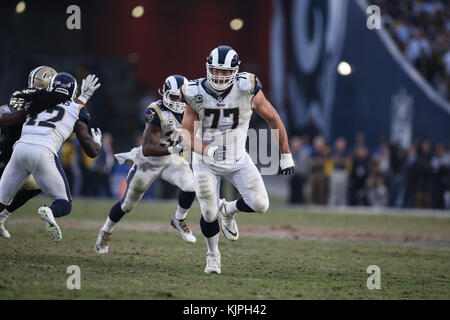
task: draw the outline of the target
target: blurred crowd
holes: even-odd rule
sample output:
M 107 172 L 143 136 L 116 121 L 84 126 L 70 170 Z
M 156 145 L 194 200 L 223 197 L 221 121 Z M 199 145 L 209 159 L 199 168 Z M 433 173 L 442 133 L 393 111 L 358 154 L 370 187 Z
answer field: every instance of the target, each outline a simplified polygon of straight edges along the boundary
M 383 25 L 391 34 L 405 56 L 431 84 L 441 96 L 450 101 L 450 2 L 438 0 L 412 0 L 404 1 L 372 0 L 371 3 L 379 6 L 381 9 Z
M 308 136 L 307 134 L 291 138 L 291 148 L 296 166 L 296 174 L 291 180 L 290 202 L 296 204 L 300 203 L 336 206 L 350 205 L 355 206 L 391 207 L 404 208 L 427 208 L 450 209 L 450 148 L 440 143 L 433 146 L 427 141 L 415 141 L 407 150 L 399 144 L 391 143 L 384 139 L 373 149 L 368 147 L 363 133 L 358 131 L 351 146 L 342 136 L 329 143 L 322 135 Z
M 113 194 L 111 190 L 111 183 L 110 178 L 115 166 L 114 152 L 112 147 L 113 139 L 111 134 L 107 133 L 103 133 L 102 142 L 102 146 L 100 154 L 97 158 L 93 159 L 87 156 L 82 149 L 74 134 L 64 143 L 60 151 L 60 158 L 64 170 L 73 196 L 76 197 L 82 196 L 89 197 L 101 197 L 112 198 Z

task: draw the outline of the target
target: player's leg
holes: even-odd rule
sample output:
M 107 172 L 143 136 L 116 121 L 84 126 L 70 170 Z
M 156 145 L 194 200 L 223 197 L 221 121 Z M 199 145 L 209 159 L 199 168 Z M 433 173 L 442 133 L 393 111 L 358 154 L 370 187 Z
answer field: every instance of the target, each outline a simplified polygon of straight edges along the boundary
M 269 201 L 266 189 L 260 173 L 247 154 L 246 162 L 240 169 L 229 175 L 227 177 L 230 181 L 237 189 L 241 195 L 239 199 L 229 202 L 224 199 L 220 201 L 220 207 L 219 212 L 222 224 L 222 230 L 226 238 L 232 241 L 236 241 L 239 236 L 237 225 L 234 216 L 237 212 L 252 212 L 265 213 L 268 209 L 269 205 Z
M 0 236 L 6 238 L 10 238 L 9 232 L 5 229 L 4 224 L 9 215 L 5 213 L 6 209 L 11 203 L 14 197 L 18 191 L 22 186 L 28 175 L 26 165 L 30 164 L 22 159 L 23 153 L 20 144 L 18 144 L 14 151 L 12 156 L 6 167 L 1 177 L 0 182 Z
M 34 180 L 33 175 L 29 175 L 26 180 L 22 188 L 18 191 L 11 204 L 0 213 L 0 220 L 3 221 L 3 225 L 0 225 L 0 236 L 7 235 L 5 236 L 11 237 L 7 231 L 4 226 L 4 225 L 13 212 L 19 208 L 29 200 L 37 195 L 41 193 L 41 191 Z
M 194 182 L 193 174 L 187 161 L 183 158 L 172 158 L 170 163 L 165 167 L 161 173 L 161 178 L 166 181 L 176 186 L 180 189 L 178 197 L 178 207 L 171 219 L 171 224 L 181 235 L 184 240 L 190 243 L 195 243 L 196 239 L 186 221 L 187 215 L 192 204 L 195 199 Z
M 131 211 L 139 202 L 142 198 L 144 194 L 153 182 L 160 174 L 162 168 L 146 168 L 145 170 L 135 165 L 133 165 L 128 174 L 127 179 L 127 185 L 126 190 L 120 201 L 119 201 L 112 207 L 108 216 L 104 224 L 100 229 L 95 246 L 96 251 L 101 254 L 108 253 L 111 236 L 115 226 L 123 217 L 127 213 Z
M 59 159 L 55 154 L 45 147 L 40 146 L 36 146 L 36 151 L 42 153 L 38 164 L 33 173 L 33 175 L 38 185 L 45 194 L 53 200 L 53 201 L 49 208 L 45 205 L 39 208 L 38 213 L 43 221 L 47 231 L 53 241 L 60 241 L 62 238 L 62 232 L 54 219 L 68 215 L 71 211 L 72 207 L 72 199 L 67 179 Z
M 221 273 L 221 256 L 218 248 L 220 227 L 218 221 L 218 205 L 221 177 L 214 174 L 206 167 L 200 164 L 193 164 L 194 178 L 194 184 L 196 195 L 201 207 L 201 212 L 200 227 L 206 241 L 207 249 L 205 273 Z

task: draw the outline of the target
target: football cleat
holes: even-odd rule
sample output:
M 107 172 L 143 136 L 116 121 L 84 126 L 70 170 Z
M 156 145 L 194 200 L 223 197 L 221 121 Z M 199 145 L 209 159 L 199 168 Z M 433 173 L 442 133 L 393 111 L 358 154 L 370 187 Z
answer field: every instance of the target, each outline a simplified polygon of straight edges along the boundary
M 55 241 L 61 241 L 62 237 L 62 234 L 60 229 L 54 218 L 52 211 L 49 207 L 44 206 L 39 208 L 38 213 L 41 219 L 44 223 L 46 230 L 54 242 Z
M 96 252 L 100 254 L 104 254 L 108 253 L 109 249 L 109 243 L 111 238 L 112 232 L 109 233 L 100 229 L 96 242 L 95 247 Z
M 6 229 L 4 225 L 4 223 L 0 223 L 0 236 L 6 239 L 8 239 L 12 236 L 10 234 Z
M 196 239 L 192 232 L 190 228 L 187 224 L 185 220 L 181 221 L 177 219 L 176 219 L 174 215 L 171 220 L 171 224 L 181 235 L 184 241 L 188 242 L 189 243 L 195 243 Z
M 226 238 L 227 239 L 231 241 L 237 241 L 239 237 L 239 233 L 237 225 L 235 220 L 234 215 L 230 214 L 227 213 L 225 203 L 226 203 L 225 199 L 221 199 L 223 200 L 220 200 L 219 210 L 219 214 L 221 221 L 221 228 L 223 233 Z
M 215 273 L 220 274 L 221 272 L 221 257 L 220 252 L 216 252 L 218 253 L 207 253 L 206 258 L 206 266 L 204 270 L 205 273 Z

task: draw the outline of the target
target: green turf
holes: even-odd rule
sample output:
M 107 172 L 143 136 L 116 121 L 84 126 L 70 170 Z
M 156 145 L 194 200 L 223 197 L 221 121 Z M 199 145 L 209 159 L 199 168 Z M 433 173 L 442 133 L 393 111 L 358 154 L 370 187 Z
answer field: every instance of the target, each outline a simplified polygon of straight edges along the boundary
M 222 275 L 208 275 L 203 273 L 205 261 L 205 245 L 201 235 L 197 234 L 198 242 L 193 245 L 184 243 L 176 232 L 150 232 L 123 230 L 118 226 L 114 234 L 110 253 L 102 256 L 95 253 L 93 248 L 98 229 L 63 228 L 63 242 L 51 243 L 35 212 L 43 199 L 36 199 L 14 214 L 8 228 L 14 237 L 9 240 L 0 239 L 0 299 L 369 299 L 450 299 L 450 249 L 447 242 L 438 246 L 402 244 L 380 242 L 334 241 L 243 237 L 236 243 L 227 242 L 221 234 Z M 386 216 L 363 216 L 352 214 L 314 214 L 289 210 L 271 210 L 267 215 L 239 215 L 239 225 L 271 225 L 329 229 L 382 231 L 450 236 L 450 218 L 433 218 Z M 73 212 L 65 220 L 104 220 L 113 201 L 74 201 Z M 154 204 L 146 203 L 138 206 L 124 221 L 157 221 L 167 223 L 174 209 L 174 204 Z M 381 269 L 381 290 L 368 290 L 366 284 L 368 275 L 365 271 L 369 265 L 378 265 Z M 81 269 L 81 290 L 67 290 L 66 283 L 68 276 L 66 270 L 69 265 L 78 265 Z M 192 225 L 199 222 L 198 207 L 194 207 L 189 219 Z M 36 225 L 13 224 L 23 218 L 36 219 Z

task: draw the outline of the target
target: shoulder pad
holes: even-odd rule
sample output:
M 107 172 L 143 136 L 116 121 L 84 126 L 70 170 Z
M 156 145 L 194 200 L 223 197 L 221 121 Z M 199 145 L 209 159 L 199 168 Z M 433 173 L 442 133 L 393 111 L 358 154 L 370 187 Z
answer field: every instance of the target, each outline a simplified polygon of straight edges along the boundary
M 152 102 L 146 109 L 145 114 L 147 121 L 148 122 L 149 122 L 156 125 L 160 125 L 160 123 L 162 120 L 162 115 L 160 107 L 160 101 L 155 101 L 157 102 Z
M 246 72 L 242 72 L 237 74 L 236 81 L 240 90 L 245 91 L 252 95 L 256 95 L 262 88 L 261 84 L 258 78 L 255 74 Z
M 181 90 L 182 96 L 181 100 L 186 103 L 192 106 L 197 103 L 196 96 L 198 96 L 199 92 L 199 88 L 200 84 L 203 79 L 198 79 L 196 80 L 192 80 L 182 86 Z

